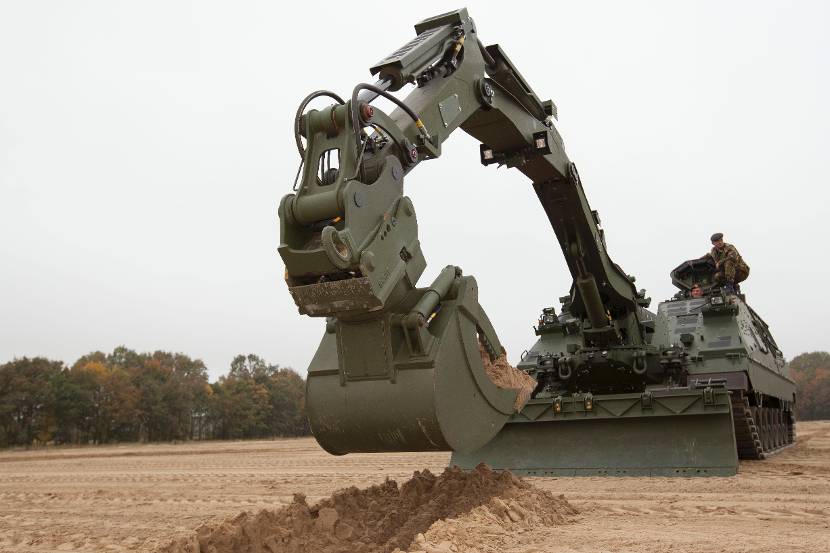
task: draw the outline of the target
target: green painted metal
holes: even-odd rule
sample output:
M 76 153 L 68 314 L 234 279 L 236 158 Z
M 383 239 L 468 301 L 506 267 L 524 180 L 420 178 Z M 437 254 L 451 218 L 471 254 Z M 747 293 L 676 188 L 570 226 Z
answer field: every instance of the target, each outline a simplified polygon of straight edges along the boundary
M 789 376 L 789 368 L 766 323 L 749 305 L 742 294 L 724 296 L 719 288 L 711 284 L 711 276 L 714 272 L 708 260 L 688 260 L 672 271 L 672 280 L 681 291 L 674 298 L 660 304 L 656 319 L 655 340 L 665 343 L 686 339 L 685 349 L 690 359 L 689 374 L 716 378 L 717 374 L 731 380 L 730 389 L 758 392 L 788 405 L 795 403 L 795 384 Z M 691 298 L 689 292 L 693 281 L 703 284 L 704 292 L 701 298 Z M 747 376 L 742 381 L 736 375 Z
M 620 394 L 590 397 L 591 410 L 585 408 L 586 394 L 577 394 L 553 400 L 533 400 L 489 443 L 473 453 L 454 452 L 450 463 L 465 468 L 472 468 L 482 461 L 491 466 L 533 476 L 639 476 L 730 476 L 736 473 L 738 465 L 729 393 L 723 389 L 654 390 L 645 397 L 641 394 Z
M 334 454 L 358 452 L 451 450 L 472 451 L 489 442 L 503 426 L 514 411 L 515 391 L 497 388 L 487 377 L 480 357 L 477 332 L 486 332 L 490 325 L 477 301 L 477 286 L 473 277 L 460 277 L 443 298 L 441 314 L 428 325 L 410 329 L 414 335 L 407 338 L 402 328 L 394 322 L 395 314 L 352 322 L 338 321 L 325 336 L 310 366 L 307 381 L 307 409 L 314 436 L 325 449 Z M 412 291 L 403 302 L 404 308 L 418 304 L 425 294 L 423 290 Z
M 294 188 L 280 203 L 280 254 L 285 264 L 287 286 L 301 314 L 326 318 L 326 331 L 309 368 L 306 400 L 312 432 L 323 447 L 333 453 L 389 451 L 454 450 L 453 461 L 468 466 L 481 458 L 501 468 L 568 474 L 731 474 L 736 470 L 736 439 L 731 420 L 740 421 L 745 448 L 754 446 L 756 424 L 731 411 L 728 390 L 744 411 L 757 407 L 791 414 L 795 391 L 769 329 L 741 297 L 727 298 L 710 284 L 703 299 L 689 298 L 692 280 L 705 277 L 702 265 L 679 266 L 671 275 L 682 292 L 651 314 L 647 294 L 609 256 L 598 212 L 591 209 L 576 167 L 569 159 L 553 120 L 558 110 L 551 100 L 541 102 L 500 45 L 483 46 L 466 8 L 442 14 L 416 24 L 416 37 L 372 67 L 377 83 L 357 85 L 346 99 L 327 91 L 316 91 L 302 102 L 295 118 L 295 136 L 302 161 Z M 548 218 L 574 282 L 559 313 L 546 307 L 536 332 L 539 338 L 518 365 L 538 381 L 533 401 L 517 414 L 514 410 L 515 391 L 497 388 L 486 375 L 479 348 L 493 360 L 503 352 L 498 336 L 479 302 L 476 281 L 450 265 L 428 286 L 418 285 L 427 263 L 419 241 L 415 206 L 404 193 L 404 180 L 420 163 L 440 157 L 442 143 L 458 128 L 480 141 L 480 162 L 516 168 L 529 178 Z M 370 103 L 381 95 L 397 106 L 389 115 Z M 332 105 L 305 111 L 310 99 L 331 97 Z M 403 101 L 390 94 L 408 83 L 416 85 Z M 587 397 L 593 408 L 580 413 Z

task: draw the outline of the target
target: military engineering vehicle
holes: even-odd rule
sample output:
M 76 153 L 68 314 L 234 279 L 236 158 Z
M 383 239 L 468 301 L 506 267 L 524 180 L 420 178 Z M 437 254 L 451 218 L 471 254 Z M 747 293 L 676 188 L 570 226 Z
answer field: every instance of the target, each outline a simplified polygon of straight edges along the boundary
M 792 442 L 795 393 L 782 356 L 762 319 L 747 305 L 743 296 L 726 294 L 712 281 L 713 267 L 706 259 L 686 261 L 670 273 L 680 292 L 652 313 L 644 290 L 608 256 L 598 214 L 590 208 L 575 165 L 568 159 L 553 121 L 558 113 L 552 100 L 541 102 L 499 45 L 484 46 L 465 8 L 430 18 L 415 25 L 416 37 L 371 68 L 376 84 L 358 84 L 346 100 L 331 91 L 315 91 L 302 101 L 295 117 L 295 137 L 301 160 L 293 192 L 280 201 L 280 248 L 289 289 L 301 314 L 326 318 L 325 333 L 308 369 L 307 410 L 314 437 L 330 453 L 452 450 L 452 463 L 471 468 L 480 462 L 526 474 L 640 474 L 727 475 L 736 473 L 738 457 L 756 458 Z M 476 280 L 453 265 L 446 267 L 428 287 L 416 286 L 426 266 L 413 202 L 403 194 L 403 179 L 422 162 L 440 157 L 442 144 L 458 127 L 480 141 L 480 162 L 516 168 L 531 180 L 574 280 L 559 313 L 546 307 L 535 331 L 539 338 L 517 366 L 536 380 L 531 400 L 517 403 L 518 390 L 495 386 L 484 364 L 504 353 L 497 334 L 478 300 Z M 370 104 L 381 96 L 397 107 L 389 115 Z M 327 96 L 333 104 L 305 112 L 310 101 Z M 409 84 L 416 86 L 403 101 L 390 94 Z M 702 286 L 702 297 L 691 297 L 694 284 Z
M 581 322 L 570 313 L 571 295 L 560 298 L 563 306 L 558 317 L 554 308 L 544 308 L 536 332 L 539 338 L 517 366 L 535 377 L 538 383 L 532 400 L 513 417 L 494 440 L 471 455 L 455 453 L 454 463 L 469 466 L 478 459 L 530 474 L 730 475 L 737 470 L 736 454 L 740 459 L 763 459 L 767 454 L 794 443 L 794 383 L 788 378 L 785 361 L 764 320 L 746 303 L 744 294 L 729 295 L 714 283 L 715 266 L 710 258 L 688 260 L 671 272 L 672 281 L 680 290 L 671 300 L 660 303 L 656 315 L 642 309 L 641 318 L 649 344 L 674 344 L 675 352 L 663 351 L 660 369 L 646 368 L 643 381 L 629 386 L 614 375 L 615 368 L 603 352 L 587 351 L 596 361 L 575 365 L 569 358 L 583 350 L 580 334 Z M 724 389 L 729 390 L 731 417 L 725 403 L 718 406 L 715 394 Z M 697 298 L 691 294 L 695 284 L 702 290 Z

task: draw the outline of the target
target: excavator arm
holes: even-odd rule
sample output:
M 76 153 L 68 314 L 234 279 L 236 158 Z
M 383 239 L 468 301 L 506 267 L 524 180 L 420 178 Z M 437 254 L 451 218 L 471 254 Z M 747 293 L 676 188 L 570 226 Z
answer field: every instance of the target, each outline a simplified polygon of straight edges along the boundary
M 459 127 L 480 141 L 480 162 L 517 168 L 529 178 L 549 219 L 574 280 L 569 300 L 571 313 L 580 320 L 581 346 L 547 361 L 556 374 L 582 374 L 582 383 L 610 368 L 642 381 L 658 355 L 646 342 L 637 310 L 649 303 L 627 275 L 608 257 L 597 213 L 590 208 L 575 167 L 565 153 L 561 138 L 552 122 L 557 110 L 551 101 L 541 102 L 498 44 L 484 47 L 465 8 L 426 20 L 414 26 L 418 36 L 370 69 L 378 83 L 357 85 L 347 100 L 327 91 L 312 93 L 300 106 L 294 126 L 302 162 L 293 193 L 283 198 L 279 209 L 281 240 L 279 251 L 286 265 L 286 282 L 301 314 L 327 318 L 326 331 L 308 371 L 307 408 L 314 436 L 329 452 L 447 450 L 474 451 L 492 439 L 518 407 L 516 390 L 497 386 L 487 376 L 482 355 L 494 360 L 505 352 L 478 299 L 476 280 L 450 265 L 427 287 L 417 285 L 427 264 L 418 239 L 415 207 L 403 190 L 404 179 L 419 163 L 439 157 L 444 140 Z M 325 95 L 335 101 L 324 109 L 305 111 L 310 100 Z M 380 95 L 397 105 L 388 115 L 370 103 Z M 390 94 L 409 84 L 416 86 L 403 101 Z

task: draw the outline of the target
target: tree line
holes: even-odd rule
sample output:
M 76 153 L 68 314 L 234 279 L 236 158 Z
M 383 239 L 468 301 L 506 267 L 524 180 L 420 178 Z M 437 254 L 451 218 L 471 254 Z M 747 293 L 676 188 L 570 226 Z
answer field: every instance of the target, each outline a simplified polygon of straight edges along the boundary
M 94 352 L 80 358 L 71 366 L 41 357 L 15 359 L 0 366 L 0 447 L 51 443 L 66 444 L 95 444 L 119 442 L 258 438 L 308 435 L 309 429 L 305 414 L 303 378 L 293 370 L 268 363 L 256 355 L 239 355 L 232 362 L 228 374 L 210 384 L 204 362 L 183 354 L 166 352 L 138 353 L 125 347 L 118 347 L 111 353 Z M 819 351 L 799 355 L 790 362 L 791 376 L 797 384 L 797 415 L 800 420 L 830 419 L 830 352 Z
M 118 347 L 111 353 L 94 352 L 83 356 L 70 366 L 41 357 L 15 359 L 0 366 L 0 447 L 51 443 L 64 444 L 97 444 L 119 442 L 258 438 L 307 435 L 309 431 L 304 408 L 304 379 L 293 370 L 268 363 L 256 355 L 239 355 L 232 362 L 228 374 L 211 383 L 204 362 L 183 354 L 167 352 L 139 353 L 125 347 Z
M 830 353 L 823 351 L 817 351 L 802 354 L 793 358 L 790 364 L 791 376 L 797 385 L 797 417 L 801 420 L 809 420 L 830 419 Z

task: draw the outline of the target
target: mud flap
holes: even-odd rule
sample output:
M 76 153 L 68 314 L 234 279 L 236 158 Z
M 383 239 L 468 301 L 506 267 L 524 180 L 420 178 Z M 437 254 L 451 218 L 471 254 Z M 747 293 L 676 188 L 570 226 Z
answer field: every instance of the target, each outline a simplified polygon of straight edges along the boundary
M 494 439 L 473 453 L 454 452 L 450 463 L 470 470 L 482 461 L 495 468 L 532 476 L 595 476 L 599 475 L 692 476 L 730 476 L 737 473 L 738 463 L 729 392 L 724 389 L 698 389 L 682 388 L 656 391 L 642 395 L 632 394 L 597 396 L 575 396 L 550 400 L 534 400 L 510 421 Z
M 461 277 L 452 297 L 442 302 L 440 310 L 416 340 L 405 336 L 394 314 L 383 314 L 367 320 L 351 322 L 339 321 L 325 335 L 309 368 L 306 395 L 306 407 L 312 432 L 322 447 L 329 453 L 455 450 L 461 452 L 475 451 L 493 439 L 514 412 L 515 391 L 498 388 L 487 376 L 479 352 L 479 332 L 486 336 L 489 344 L 501 348 L 489 321 L 477 301 L 477 287 L 473 277 Z M 421 351 L 411 345 L 414 340 L 420 343 Z M 418 297 L 407 300 L 412 305 Z

